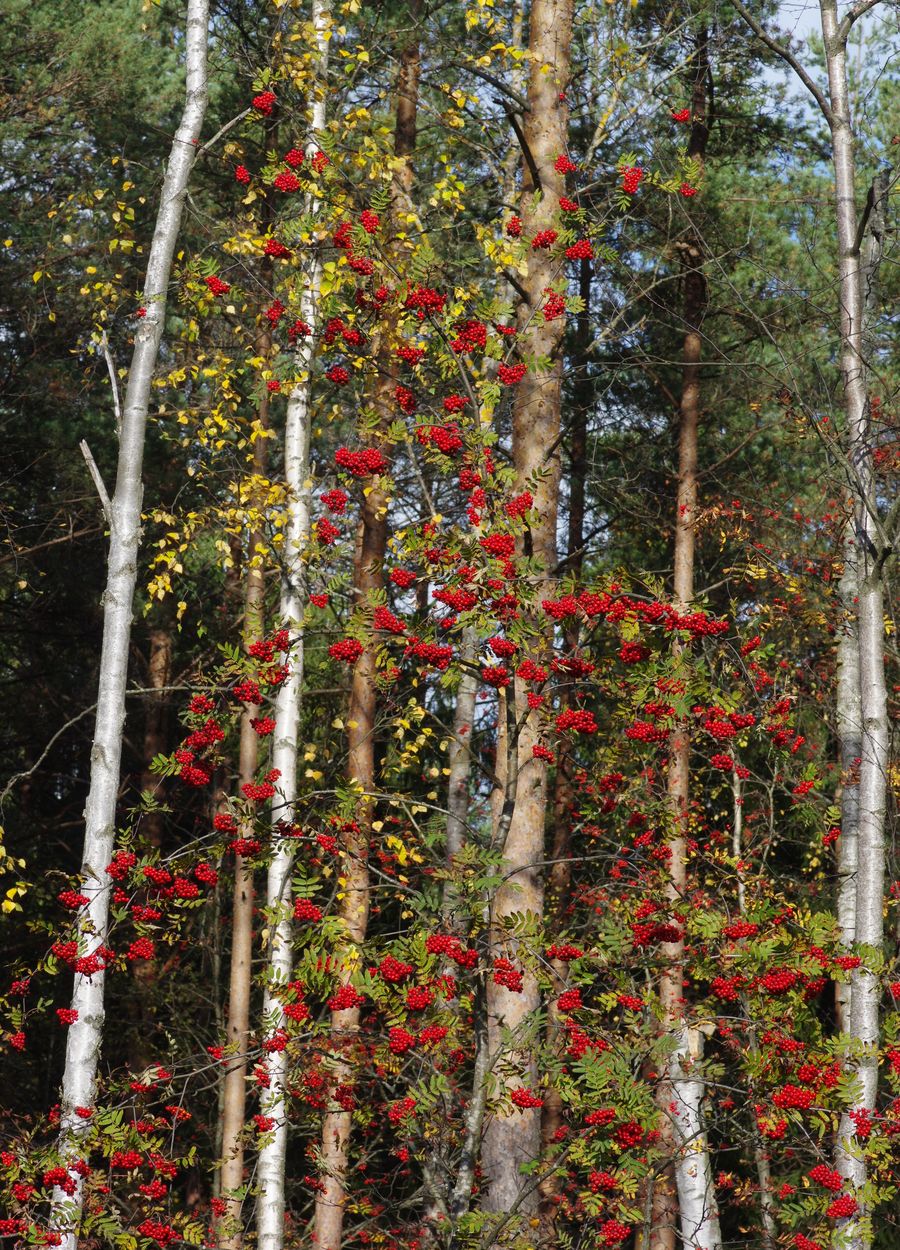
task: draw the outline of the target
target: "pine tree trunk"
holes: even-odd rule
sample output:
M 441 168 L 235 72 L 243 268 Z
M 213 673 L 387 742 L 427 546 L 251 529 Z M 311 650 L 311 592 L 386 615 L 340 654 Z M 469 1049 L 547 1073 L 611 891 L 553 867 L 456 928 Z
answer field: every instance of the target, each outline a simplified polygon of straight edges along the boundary
M 865 370 L 865 302 L 857 231 L 854 143 L 846 60 L 846 34 L 839 29 L 836 0 L 819 0 L 832 116 L 831 132 L 834 173 L 840 304 L 840 355 L 846 423 L 845 451 L 853 500 L 856 576 L 860 730 L 856 889 L 854 927 L 855 948 L 864 962 L 852 972 L 848 1036 L 855 1053 L 846 1060 L 846 1068 L 857 1084 L 857 1096 L 841 1117 L 835 1154 L 836 1167 L 860 1203 L 856 1214 L 838 1225 L 845 1250 L 868 1250 L 872 1242 L 861 1191 L 869 1178 L 863 1138 L 856 1136 L 857 1118 L 873 1115 L 877 1096 L 881 985 L 874 965 L 883 949 L 886 791 L 889 745 L 884 658 L 884 617 L 881 540 L 876 522 L 877 505 Z
M 478 682 L 474 667 L 477 656 L 477 636 L 473 627 L 466 627 L 463 632 L 459 654 L 462 674 L 457 692 L 452 735 L 448 750 L 447 816 L 446 825 L 446 855 L 448 868 L 452 869 L 455 859 L 467 844 L 471 763 L 471 740 L 477 700 Z M 458 912 L 456 894 L 449 880 L 444 890 L 443 913 L 445 931 L 462 934 L 464 926 Z
M 242 1200 L 237 1194 L 244 1184 L 244 1140 L 250 1021 L 253 921 L 255 890 L 252 868 L 244 856 L 235 856 L 232 914 L 232 926 L 226 1043 L 231 1051 L 223 1080 L 221 1163 L 219 1185 L 226 1209 L 216 1222 L 219 1250 L 239 1250 L 243 1240 Z M 244 606 L 243 633 L 244 649 L 263 637 L 265 629 L 265 577 L 261 554 L 265 539 L 260 529 L 249 534 L 244 577 Z M 260 739 L 251 725 L 259 710 L 249 703 L 243 707 L 240 723 L 238 789 L 256 780 Z M 268 469 L 268 439 L 261 437 L 254 442 L 252 470 L 254 478 L 264 478 Z M 269 401 L 267 392 L 259 404 L 258 421 L 262 431 L 269 426 Z M 257 343 L 257 353 L 265 358 L 271 349 L 271 334 L 264 330 Z M 265 288 L 271 283 L 271 264 L 263 267 L 262 280 Z M 254 837 L 255 829 L 249 824 L 241 830 L 241 837 Z
M 683 936 L 662 946 L 665 965 L 659 982 L 664 1029 L 676 1043 L 658 1092 L 664 1135 L 673 1150 L 678 1219 L 682 1241 L 697 1250 L 716 1250 L 722 1243 L 703 1110 L 706 1083 L 699 1071 L 703 1050 L 703 1034 L 689 1023 L 683 995 L 685 945 Z M 674 606 L 681 614 L 690 610 L 694 593 L 695 533 L 698 492 L 697 481 L 698 443 L 701 402 L 702 324 L 707 304 L 707 288 L 703 272 L 704 252 L 700 234 L 691 226 L 688 239 L 682 244 L 684 337 L 674 547 Z M 670 736 L 667 781 L 670 859 L 667 892 L 675 924 L 683 925 L 688 892 L 687 838 L 690 816 L 690 761 L 691 739 L 689 722 L 681 721 Z M 702 29 L 695 37 L 694 78 L 691 133 L 687 154 L 703 162 L 709 133 L 707 120 L 708 30 Z M 676 1245 L 675 1212 L 664 1178 L 654 1193 L 651 1250 L 671 1250 Z M 687 648 L 675 641 L 672 656 L 688 663 Z
M 593 386 L 589 370 L 591 335 L 591 261 L 580 261 L 579 295 L 584 306 L 579 314 L 572 357 L 579 372 L 572 399 L 568 474 L 569 498 L 566 570 L 578 587 L 583 563 L 584 524 L 586 491 L 588 419 L 593 396 Z M 547 899 L 548 928 L 554 937 L 564 928 L 572 885 L 571 832 L 575 802 L 574 759 L 560 744 L 553 795 L 552 840 L 549 855 Z M 562 1100 L 559 1090 L 551 1085 L 545 1092 L 541 1120 L 542 1158 L 551 1164 L 553 1148 L 564 1121 Z M 541 1240 L 543 1245 L 554 1245 L 557 1198 L 561 1177 L 558 1170 L 550 1170 L 541 1183 Z M 547 1045 L 559 1048 L 562 1040 L 562 1019 L 555 1001 L 568 983 L 568 963 L 558 959 L 550 960 L 553 979 L 553 999 L 548 1005 Z M 565 630 L 565 651 L 570 654 L 578 647 L 580 632 L 578 616 L 567 618 Z M 571 692 L 566 687 L 560 695 L 559 712 L 572 706 Z
M 539 584 L 527 589 L 536 602 L 549 595 L 556 570 L 556 536 L 560 467 L 557 443 L 560 427 L 563 325 L 560 319 L 539 324 L 534 315 L 556 275 L 557 262 L 541 249 L 531 252 L 519 316 L 521 354 L 550 357 L 546 373 L 528 372 L 517 387 L 513 402 L 513 455 L 517 490 L 530 489 L 535 499 L 530 532 L 532 551 L 543 571 Z M 573 13 L 573 0 L 534 0 L 530 12 L 528 106 L 522 125 L 526 155 L 521 212 L 525 238 L 551 226 L 565 190 L 565 175 L 555 170 L 556 159 L 567 151 L 568 109 L 564 94 L 569 79 Z M 512 803 L 510 816 L 494 830 L 505 860 L 505 879 L 491 904 L 491 943 L 493 957 L 516 957 L 516 946 L 506 935 L 508 917 L 522 912 L 539 921 L 543 913 L 542 873 L 547 795 L 547 763 L 532 757 L 539 735 L 536 713 L 528 714 L 524 688 L 517 681 L 513 707 L 522 727 L 510 750 L 516 751 L 515 790 L 507 789 L 507 801 Z M 535 1215 L 539 1197 L 536 1184 L 522 1177 L 521 1167 L 540 1158 L 541 1109 L 511 1107 L 488 1118 L 483 1141 L 484 1210 L 497 1213 Z M 488 1036 L 493 1060 L 499 1055 L 503 1029 L 516 1030 L 541 1004 L 536 978 L 526 970 L 523 991 L 515 994 L 487 979 Z M 522 1051 L 502 1057 L 506 1091 L 517 1086 L 536 1087 L 538 1077 L 534 1056 Z M 540 621 L 548 653 L 553 637 Z M 537 198 L 532 163 L 542 185 Z
M 348 982 L 366 936 L 369 914 L 369 880 L 368 859 L 374 813 L 374 792 L 376 784 L 375 737 L 377 707 L 375 647 L 368 645 L 354 667 L 348 709 L 348 780 L 359 794 L 356 821 L 342 836 L 342 873 L 346 882 L 339 912 L 346 935 L 341 954 L 343 983 Z M 411 211 L 413 170 L 411 160 L 415 150 L 421 53 L 418 38 L 419 0 L 410 0 L 408 8 L 413 27 L 400 56 L 396 92 L 394 155 L 399 161 L 393 175 L 389 230 L 392 244 L 405 226 L 402 216 Z M 324 1115 L 320 1156 L 322 1189 L 316 1196 L 314 1236 L 317 1250 L 341 1250 L 352 1120 L 352 1112 L 337 1106 Z M 388 540 L 387 495 L 378 477 L 364 493 L 353 575 L 354 604 L 365 605 L 373 592 L 384 588 L 383 563 Z M 331 1047 L 335 1062 L 334 1085 L 353 1085 L 361 1010 L 356 1006 L 331 1012 Z M 377 348 L 375 404 L 379 431 L 386 432 L 393 418 L 394 392 L 397 378 L 393 326 L 385 325 Z
M 111 504 L 109 547 L 95 735 L 91 755 L 91 776 L 86 808 L 81 890 L 90 900 L 77 918 L 80 953 L 88 956 L 106 946 L 111 882 L 105 871 L 114 848 L 132 613 L 141 530 L 143 450 L 151 387 L 164 325 L 167 292 L 187 187 L 206 110 L 208 0 L 188 0 L 186 19 L 186 100 L 163 182 L 143 292 L 146 315 L 138 324 L 123 410 L 115 488 Z M 75 1107 L 93 1107 L 104 1022 L 105 973 L 101 970 L 91 976 L 76 974 L 71 1003 L 79 1018 L 69 1027 L 62 1085 L 59 1154 L 63 1164 L 75 1162 L 91 1122 L 76 1115 Z M 75 1193 L 70 1196 L 57 1186 L 52 1193 L 50 1227 L 61 1234 L 61 1250 L 76 1250 L 83 1202 L 83 1179 L 74 1173 Z
M 167 745 L 166 725 L 167 689 L 171 679 L 172 661 L 172 631 L 170 625 L 152 627 L 149 634 L 148 682 L 151 692 L 146 697 L 143 749 L 144 767 L 141 778 L 141 792 L 151 794 L 156 802 L 162 805 L 165 799 L 165 783 L 151 769 L 153 759 L 165 752 Z M 149 846 L 156 848 L 161 847 L 164 828 L 164 815 L 160 809 L 144 813 L 140 822 L 140 834 Z
M 282 996 L 292 973 L 293 918 L 291 892 L 293 843 L 280 829 L 293 823 L 297 789 L 297 767 L 304 670 L 303 620 L 306 607 L 305 562 L 311 522 L 310 445 L 311 433 L 311 370 L 320 299 L 322 262 L 318 251 L 312 251 L 308 280 L 300 299 L 300 317 L 311 327 L 309 336 L 298 341 L 296 360 L 298 381 L 289 394 L 285 416 L 284 471 L 288 500 L 283 549 L 279 603 L 280 625 L 291 632 L 289 675 L 279 687 L 275 702 L 272 765 L 279 772 L 278 799 L 271 804 L 273 854 L 267 874 L 266 900 L 268 927 L 267 968 L 261 1015 L 268 1037 L 288 1029 Z M 259 1250 L 280 1250 L 284 1242 L 285 1187 L 289 1105 L 287 1091 L 288 1057 L 286 1049 L 276 1049 L 266 1054 L 267 1085 L 260 1100 L 261 1114 L 274 1120 L 274 1127 L 264 1135 L 258 1154 L 257 1243 Z M 316 47 L 314 97 L 311 110 L 311 128 L 313 135 L 325 131 L 328 54 L 328 42 L 331 32 L 331 12 L 326 0 L 312 0 L 312 22 Z M 318 147 L 313 139 L 306 148 L 309 159 Z M 307 210 L 314 215 L 319 205 L 313 200 Z
M 171 678 L 173 632 L 167 624 L 150 629 L 147 682 L 151 692 L 146 696 L 143 747 L 143 768 L 140 784 L 141 794 L 150 794 L 160 807 L 142 814 L 139 824 L 139 832 L 145 845 L 157 849 L 162 845 L 165 823 L 162 807 L 165 801 L 165 780 L 151 771 L 153 759 L 166 751 L 166 690 Z M 152 1016 L 155 986 L 158 978 L 159 964 L 157 958 L 132 962 L 130 969 L 134 984 L 136 1000 L 134 1016 L 129 1032 L 129 1060 L 134 1071 L 142 1071 L 152 1060 L 154 1037 Z

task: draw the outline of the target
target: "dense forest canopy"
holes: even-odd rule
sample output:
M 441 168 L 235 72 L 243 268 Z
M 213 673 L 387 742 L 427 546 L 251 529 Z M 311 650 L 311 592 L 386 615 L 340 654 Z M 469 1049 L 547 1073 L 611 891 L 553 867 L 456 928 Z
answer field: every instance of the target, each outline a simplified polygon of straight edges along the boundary
M 0 898 L 6 941 L 0 992 L 0 1242 L 11 1247 L 452 1250 L 889 1250 L 900 1230 L 900 866 L 896 852 L 897 738 L 896 550 L 900 540 L 897 306 L 900 13 L 895 0 L 821 1 L 797 13 L 764 0 L 129 0 L 9 0 L 0 33 L 0 418 L 3 428 L 0 654 L 7 713 L 0 739 Z

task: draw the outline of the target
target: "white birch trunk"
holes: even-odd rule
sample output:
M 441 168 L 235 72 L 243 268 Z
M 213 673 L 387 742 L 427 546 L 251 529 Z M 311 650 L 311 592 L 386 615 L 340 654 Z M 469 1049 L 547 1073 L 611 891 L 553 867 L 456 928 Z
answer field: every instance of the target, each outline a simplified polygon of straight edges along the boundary
M 722 1243 L 708 1141 L 703 1114 L 703 1101 L 705 1094 L 705 1080 L 698 1065 L 703 1056 L 703 1035 L 698 1030 L 683 1027 L 677 1049 L 670 1058 L 668 1071 L 671 1094 L 671 1114 L 679 1149 L 674 1162 L 682 1243 L 691 1250 L 721 1250 Z
M 323 264 L 317 251 L 313 253 L 308 282 L 301 300 L 301 317 L 312 329 L 297 351 L 300 379 L 288 398 L 285 431 L 285 479 L 289 497 L 279 611 L 281 623 L 292 631 L 291 672 L 276 696 L 273 767 L 280 771 L 281 805 L 272 804 L 274 851 L 267 878 L 267 904 L 269 920 L 268 962 L 262 1014 L 268 1036 L 287 1025 L 278 992 L 291 979 L 293 926 L 291 890 L 292 842 L 277 837 L 277 823 L 292 822 L 296 795 L 298 741 L 303 685 L 304 647 L 302 624 L 306 603 L 304 560 L 310 531 L 311 503 L 310 460 L 310 376 Z M 265 1135 L 258 1157 L 257 1244 L 260 1250 L 281 1250 L 284 1239 L 285 1175 L 287 1141 L 287 1051 L 269 1053 L 266 1063 L 269 1085 L 261 1101 L 261 1113 L 275 1121 L 274 1128 Z M 328 4 L 313 0 L 312 16 L 317 48 L 317 95 L 312 104 L 312 133 L 325 130 L 325 79 L 331 23 Z M 307 149 L 308 160 L 317 149 L 312 142 Z M 318 201 L 310 200 L 310 211 L 315 212 Z
M 188 0 L 186 22 L 186 93 L 184 110 L 173 143 L 162 187 L 143 291 L 146 314 L 138 323 L 122 415 L 116 481 L 110 508 L 110 534 L 95 734 L 92 747 L 90 785 L 86 805 L 81 890 L 90 900 L 77 919 L 79 953 L 88 956 L 107 943 L 111 880 L 105 872 L 113 854 L 133 602 L 137 573 L 137 555 L 141 536 L 142 464 L 149 399 L 165 318 L 167 292 L 187 187 L 207 104 L 207 58 L 208 0 Z M 69 1028 L 62 1085 L 59 1151 L 62 1164 L 74 1163 L 91 1122 L 76 1115 L 75 1107 L 93 1107 L 104 1024 L 105 973 L 102 969 L 91 976 L 76 974 L 70 1006 L 79 1016 Z M 83 1205 L 83 1179 L 74 1173 L 75 1192 L 72 1196 L 55 1187 L 51 1201 L 50 1226 L 62 1235 L 61 1250 L 76 1250 Z
M 873 967 L 883 948 L 884 838 L 888 752 L 887 700 L 884 673 L 884 617 L 878 532 L 863 346 L 865 307 L 857 233 L 853 136 L 846 59 L 846 29 L 839 26 L 836 0 L 819 0 L 830 97 L 840 302 L 840 353 L 846 420 L 846 452 L 854 501 L 857 577 L 857 610 L 861 736 L 860 748 L 855 921 L 855 943 L 864 963 L 852 973 L 849 1033 L 852 1050 L 846 1067 L 857 1078 L 858 1089 L 854 1104 L 841 1118 L 835 1155 L 836 1166 L 861 1203 L 857 1214 L 839 1223 L 844 1250 L 869 1250 L 872 1235 L 866 1207 L 858 1191 L 867 1183 L 868 1170 L 851 1112 L 873 1112 L 877 1098 L 880 980 Z
M 837 913 L 842 943 L 849 951 L 856 939 L 856 891 L 857 885 L 859 798 L 858 763 L 861 757 L 862 719 L 857 616 L 857 555 L 854 516 L 847 523 L 843 540 L 844 566 L 839 586 L 839 599 L 842 611 L 837 649 L 837 684 L 836 715 L 842 776 L 840 829 L 837 860 Z M 843 1032 L 849 1028 L 851 985 L 849 981 L 836 983 L 836 1004 L 839 1030 Z

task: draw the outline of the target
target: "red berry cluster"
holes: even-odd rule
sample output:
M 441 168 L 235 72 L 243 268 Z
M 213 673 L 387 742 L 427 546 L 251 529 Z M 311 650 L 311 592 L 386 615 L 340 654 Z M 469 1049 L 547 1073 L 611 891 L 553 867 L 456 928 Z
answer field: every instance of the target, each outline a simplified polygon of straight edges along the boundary
M 349 664 L 355 664 L 364 649 L 362 644 L 354 639 L 344 639 L 331 644 L 329 648 L 329 655 L 334 659 Z
M 389 1048 L 392 1053 L 399 1055 L 404 1054 L 415 1047 L 416 1043 L 416 1037 L 403 1027 L 399 1026 L 395 1026 L 390 1029 L 389 1034 Z
M 417 441 L 424 446 L 430 446 L 442 454 L 447 455 L 454 455 L 464 447 L 463 440 L 456 425 L 443 426 L 439 425 L 418 427 L 416 431 Z
M 132 942 L 126 954 L 128 961 L 153 959 L 155 953 L 155 949 L 152 940 L 146 937 L 141 937 Z
M 323 915 L 322 910 L 308 899 L 304 898 L 298 898 L 295 903 L 293 913 L 295 920 L 306 921 L 317 923 L 322 919 Z
M 512 1090 L 510 1095 L 513 1105 L 521 1109 L 541 1108 L 544 1104 L 544 1100 L 525 1087 Z
M 774 1105 L 782 1109 L 793 1108 L 804 1110 L 809 1108 L 815 1100 L 815 1091 L 802 1088 L 790 1083 L 788 1083 L 773 1095 L 772 1101 Z
M 523 989 L 523 974 L 508 960 L 502 957 L 494 960 L 492 978 L 495 984 L 506 988 L 515 993 L 521 993 Z
M 407 1096 L 388 1107 L 388 1118 L 391 1124 L 397 1125 L 410 1116 L 415 1112 L 416 1104 L 416 1100 L 411 1096 Z
M 429 988 L 416 986 L 411 988 L 407 991 L 406 998 L 406 1005 L 409 1010 L 414 1011 L 420 1011 L 425 1009 L 434 1002 L 434 993 Z
M 423 316 L 428 313 L 435 314 L 440 314 L 443 310 L 446 300 L 446 296 L 440 294 L 435 290 L 428 287 L 417 286 L 409 289 L 403 305 L 405 309 L 415 311 Z
M 70 910 L 76 910 L 88 904 L 90 900 L 87 896 L 71 889 L 67 889 L 60 892 L 57 897 L 59 902 L 66 908 Z
M 380 224 L 380 220 L 379 215 L 367 209 L 362 211 L 360 218 L 360 222 L 364 230 L 370 235 L 376 234 Z
M 572 731 L 578 733 L 592 734 L 596 733 L 598 728 L 593 713 L 584 709 L 567 709 L 556 717 L 556 727 L 559 732 Z
M 551 248 L 556 241 L 558 236 L 558 232 L 552 229 L 547 229 L 534 234 L 531 244 L 533 250 L 546 249 Z
M 853 1216 L 859 1208 L 856 1198 L 848 1194 L 844 1194 L 829 1205 L 826 1214 L 827 1218 L 835 1220 Z
M 335 453 L 335 461 L 338 466 L 346 470 L 356 477 L 360 478 L 383 473 L 387 468 L 387 462 L 380 450 L 371 448 L 353 451 L 345 447 L 339 447 Z
M 824 1164 L 819 1164 L 810 1171 L 809 1176 L 812 1181 L 834 1192 L 840 1191 L 843 1184 L 843 1179 L 838 1171 L 830 1168 Z
M 267 116 L 271 115 L 277 99 L 275 93 L 270 90 L 266 90 L 252 98 L 252 107 L 258 112 Z
M 583 237 L 565 249 L 565 254 L 568 260 L 588 260 L 593 259 L 595 255 L 591 241 Z
M 358 992 L 352 985 L 342 985 L 329 1000 L 326 1005 L 333 1011 L 347 1010 L 360 1006 L 365 1000 L 365 996 Z
M 644 176 L 644 170 L 640 167 L 628 166 L 623 168 L 622 173 L 622 186 L 626 194 L 633 195 L 637 190 Z

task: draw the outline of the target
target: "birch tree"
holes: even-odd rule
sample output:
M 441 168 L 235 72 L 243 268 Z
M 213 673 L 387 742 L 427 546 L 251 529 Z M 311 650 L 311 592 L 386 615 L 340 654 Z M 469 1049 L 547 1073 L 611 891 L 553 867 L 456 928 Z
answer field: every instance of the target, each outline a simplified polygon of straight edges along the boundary
M 860 3 L 839 21 L 836 0 L 820 0 L 820 11 L 828 80 L 838 262 L 840 325 L 840 359 L 845 419 L 845 452 L 853 510 L 855 554 L 860 736 L 858 809 L 850 813 L 856 821 L 856 883 L 853 944 L 863 963 L 852 971 L 846 1067 L 855 1079 L 853 1101 L 841 1117 L 835 1153 L 835 1165 L 860 1205 L 841 1225 L 846 1250 L 866 1250 L 872 1243 L 872 1226 L 867 1216 L 865 1188 L 868 1172 L 862 1135 L 857 1135 L 861 1119 L 873 1116 L 877 1100 L 881 986 L 880 971 L 883 957 L 886 789 L 889 743 L 885 674 L 883 568 L 889 546 L 880 523 L 876 494 L 870 407 L 864 350 L 865 306 L 860 253 L 860 222 L 857 208 L 854 124 L 851 109 L 847 63 L 847 39 L 854 19 L 872 5 Z
M 279 688 L 274 711 L 275 723 L 272 762 L 280 775 L 280 803 L 272 805 L 272 833 L 275 850 L 267 874 L 268 951 L 263 1003 L 263 1023 L 269 1037 L 286 1027 L 281 993 L 291 977 L 293 931 L 290 888 L 293 854 L 291 841 L 281 833 L 282 822 L 289 826 L 293 821 L 297 790 L 298 741 L 303 688 L 304 646 L 302 624 L 306 603 L 304 564 L 310 529 L 311 499 L 310 465 L 311 375 L 314 334 L 318 321 L 322 268 L 321 256 L 314 249 L 300 305 L 301 318 L 310 326 L 310 335 L 299 341 L 297 355 L 298 381 L 289 394 L 285 421 L 284 468 L 288 513 L 283 544 L 279 614 L 282 625 L 291 631 L 290 673 Z M 280 1250 L 284 1240 L 285 1175 L 288 1123 L 287 1084 L 288 1056 L 284 1048 L 266 1053 L 267 1086 L 261 1101 L 261 1113 L 275 1123 L 261 1143 L 258 1160 L 257 1243 L 261 1250 Z M 311 110 L 311 134 L 323 133 L 326 123 L 326 82 L 331 16 L 326 0 L 313 0 L 312 19 L 315 43 L 315 95 Z M 311 139 L 306 155 L 311 159 L 317 147 Z M 310 196 L 309 212 L 316 212 L 317 202 Z
M 111 500 L 97 480 L 110 531 L 96 723 L 91 756 L 90 784 L 85 811 L 85 829 L 82 865 L 82 891 L 88 900 L 77 917 L 78 944 L 85 971 L 76 973 L 70 1009 L 77 1014 L 68 1032 L 61 1096 L 59 1151 L 62 1166 L 69 1168 L 79 1159 L 80 1144 L 90 1125 L 75 1110 L 94 1106 L 104 1023 L 104 999 L 111 882 L 105 871 L 113 853 L 125 713 L 125 700 L 138 552 L 141 538 L 142 474 L 145 434 L 152 383 L 164 327 L 169 280 L 189 181 L 207 105 L 208 0 L 188 0 L 185 31 L 185 103 L 164 176 L 143 290 L 144 315 L 138 325 L 121 416 L 116 481 Z M 83 1200 L 83 1180 L 78 1172 L 69 1171 L 76 1189 L 72 1196 L 55 1186 L 51 1206 L 51 1227 L 62 1235 L 62 1250 L 76 1250 Z
M 859 0 L 841 16 L 836 0 L 819 0 L 828 91 L 823 92 L 791 51 L 777 42 L 739 0 L 735 7 L 760 40 L 785 60 L 812 96 L 828 126 L 833 170 L 839 325 L 839 356 L 843 395 L 843 468 L 851 504 L 851 520 L 842 542 L 844 567 L 839 600 L 850 613 L 839 647 L 838 710 L 842 765 L 850 764 L 851 790 L 843 796 L 841 817 L 848 833 L 839 864 L 838 919 L 844 941 L 852 944 L 863 963 L 851 973 L 849 1000 L 838 999 L 846 1043 L 845 1067 L 854 1081 L 852 1104 L 842 1113 L 835 1149 L 835 1164 L 847 1188 L 852 1212 L 837 1221 L 838 1235 L 845 1250 L 868 1250 L 873 1233 L 864 1192 L 868 1177 L 863 1136 L 857 1134 L 859 1124 L 873 1115 L 877 1099 L 880 1028 L 881 967 L 883 958 L 886 791 L 889 744 L 885 669 L 883 569 L 891 549 L 891 536 L 880 514 L 876 488 L 865 350 L 866 308 L 861 251 L 864 229 L 857 206 L 855 134 L 847 60 L 847 42 L 854 23 L 877 4 L 879 0 Z

